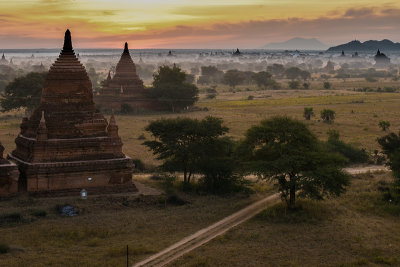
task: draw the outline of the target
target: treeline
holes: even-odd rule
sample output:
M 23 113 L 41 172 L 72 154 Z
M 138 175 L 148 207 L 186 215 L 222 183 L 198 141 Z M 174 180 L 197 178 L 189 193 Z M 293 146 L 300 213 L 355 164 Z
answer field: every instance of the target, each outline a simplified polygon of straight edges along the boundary
M 297 194 L 321 200 L 325 195 L 338 195 L 344 191 L 345 187 L 349 182 L 349 178 L 340 168 L 351 163 L 365 162 L 369 159 L 366 153 L 340 140 L 338 132 L 330 132 L 327 142 L 319 141 L 305 124 L 300 121 L 286 117 L 278 116 L 263 121 L 247 130 L 245 138 L 237 142 L 227 135 L 230 129 L 223 125 L 223 120 L 215 117 L 207 117 L 201 120 L 186 118 L 160 119 L 150 123 L 145 129 L 154 139 L 142 143 L 147 146 L 162 163 L 159 169 L 163 172 L 174 174 L 181 173 L 183 177 L 183 187 L 206 193 L 223 194 L 247 190 L 248 181 L 243 178 L 252 173 L 261 179 L 270 180 L 276 183 L 283 199 L 287 201 L 288 207 L 295 207 L 295 199 Z M 194 176 L 201 177 L 197 182 L 192 181 Z
M 285 78 L 293 80 L 300 79 L 305 81 L 311 78 L 311 74 L 308 70 L 303 70 L 297 67 L 292 67 L 286 68 L 280 64 L 274 64 L 269 66 L 263 71 L 256 72 L 250 71 L 242 71 L 235 69 L 230 69 L 224 72 L 213 66 L 201 66 L 201 75 L 197 78 L 197 83 L 202 85 L 219 84 L 225 84 L 234 87 L 238 85 L 251 85 L 256 84 L 258 87 L 266 89 L 279 89 L 280 85 L 274 80 L 277 78 Z

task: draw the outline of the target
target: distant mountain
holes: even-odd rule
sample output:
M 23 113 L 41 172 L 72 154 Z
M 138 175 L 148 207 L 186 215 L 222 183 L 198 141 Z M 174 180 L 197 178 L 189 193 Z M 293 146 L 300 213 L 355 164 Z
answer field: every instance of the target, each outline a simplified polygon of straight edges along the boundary
M 371 40 L 363 42 L 363 43 L 357 40 L 349 42 L 345 44 L 338 45 L 338 46 L 331 47 L 326 51 L 331 52 L 338 52 L 342 51 L 349 52 L 371 51 L 375 51 L 379 49 L 382 51 L 393 51 L 400 50 L 400 43 L 395 43 L 389 40 L 385 39 L 381 41 Z
M 280 50 L 325 50 L 329 47 L 318 40 L 314 38 L 306 39 L 308 38 L 300 38 L 296 37 L 298 38 L 293 38 L 284 42 L 270 43 L 262 47 L 263 48 L 267 49 Z

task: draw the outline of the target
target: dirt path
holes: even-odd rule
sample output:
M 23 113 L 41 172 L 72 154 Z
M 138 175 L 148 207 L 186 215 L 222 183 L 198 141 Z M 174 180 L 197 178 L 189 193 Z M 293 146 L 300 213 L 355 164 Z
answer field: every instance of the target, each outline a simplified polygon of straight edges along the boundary
M 273 205 L 280 200 L 278 192 L 254 203 L 231 215 L 217 222 L 206 228 L 204 228 L 174 244 L 158 253 L 153 255 L 146 259 L 133 265 L 133 267 L 146 266 L 164 266 L 185 254 L 204 244 L 218 236 L 223 234 L 232 228 L 248 220 L 265 209 L 265 208 Z M 357 167 L 344 168 L 350 174 L 358 174 L 377 171 L 388 171 L 387 166 L 361 166 Z
M 365 166 L 354 166 L 346 168 L 344 168 L 345 171 L 352 175 L 356 174 L 360 174 L 369 172 L 382 171 L 388 171 L 390 170 L 387 166 L 383 165 L 369 165 Z
M 186 253 L 206 243 L 216 237 L 223 234 L 235 226 L 251 218 L 266 208 L 278 202 L 280 198 L 278 193 L 275 194 L 258 201 L 227 217 L 185 238 L 160 252 L 134 265 L 134 267 L 143 266 L 164 266 L 169 263 L 180 257 Z

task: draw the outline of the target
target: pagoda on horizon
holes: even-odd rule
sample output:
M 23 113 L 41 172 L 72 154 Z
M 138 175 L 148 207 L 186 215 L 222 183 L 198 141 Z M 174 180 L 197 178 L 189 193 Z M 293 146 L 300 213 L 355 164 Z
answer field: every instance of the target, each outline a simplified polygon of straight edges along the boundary
M 99 94 L 95 95 L 95 101 L 97 105 L 103 109 L 110 110 L 114 109 L 118 111 L 122 111 L 125 109 L 135 112 L 160 110 L 164 107 L 149 95 L 149 90 L 144 87 L 143 82 L 136 73 L 136 67 L 129 52 L 127 41 L 124 46 L 124 50 L 118 63 L 116 66 L 115 74 L 112 78 L 110 71 L 107 77 L 102 83 L 102 87 L 100 90 Z
M 110 95 L 125 95 L 136 96 L 140 97 L 144 94 L 144 90 L 143 81 L 139 77 L 136 72 L 136 67 L 130 55 L 127 42 L 125 42 L 124 49 L 120 59 L 116 67 L 115 74 L 112 78 L 110 72 L 109 73 L 107 79 L 103 82 L 103 86 L 101 90 L 101 94 Z
M 99 191 L 108 191 L 111 185 L 119 190 L 137 190 L 132 182 L 131 175 L 133 165 L 131 159 L 122 153 L 122 142 L 118 134 L 118 127 L 112 114 L 109 124 L 93 103 L 92 84 L 83 65 L 79 61 L 73 51 L 70 30 L 65 31 L 64 46 L 58 58 L 50 68 L 43 86 L 40 104 L 33 112 L 31 116 L 23 118 L 20 134 L 15 140 L 17 147 L 8 157 L 17 163 L 20 171 L 20 190 L 35 192 L 59 190 L 85 189 L 90 192 L 96 188 L 104 188 Z

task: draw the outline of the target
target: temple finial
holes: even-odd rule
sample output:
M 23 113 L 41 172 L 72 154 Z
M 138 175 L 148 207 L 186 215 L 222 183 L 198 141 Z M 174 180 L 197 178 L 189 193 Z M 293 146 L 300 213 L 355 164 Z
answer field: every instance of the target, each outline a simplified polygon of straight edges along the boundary
M 72 51 L 73 47 L 72 49 L 72 46 L 71 34 L 68 28 L 67 31 L 65 33 L 64 43 L 63 50 L 66 51 Z
M 111 116 L 109 125 L 116 125 L 116 122 L 114 114 L 114 109 L 112 109 L 112 115 Z
M 129 53 L 128 44 L 129 43 L 125 42 L 124 49 L 123 53 L 124 52 L 125 53 Z
M 45 121 L 44 110 L 43 112 L 42 110 L 40 123 L 45 123 Z

